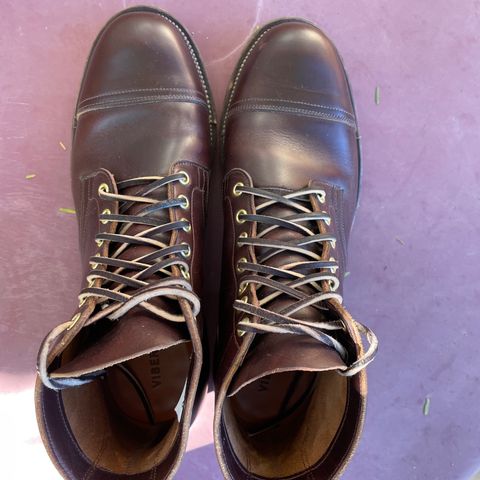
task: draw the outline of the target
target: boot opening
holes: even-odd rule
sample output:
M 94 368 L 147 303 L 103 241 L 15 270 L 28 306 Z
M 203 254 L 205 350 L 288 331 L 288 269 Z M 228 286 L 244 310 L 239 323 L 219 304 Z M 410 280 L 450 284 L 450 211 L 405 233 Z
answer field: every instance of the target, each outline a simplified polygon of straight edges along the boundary
M 348 390 L 348 379 L 333 371 L 315 372 L 294 371 L 278 373 L 262 377 L 247 385 L 226 400 L 224 412 L 224 424 L 233 450 L 239 462 L 252 474 L 266 478 L 280 478 L 300 473 L 316 464 L 328 455 L 342 425 L 347 406 Z
M 192 348 L 190 341 L 166 349 L 152 352 L 108 368 L 103 376 L 83 386 L 63 390 L 60 394 L 67 422 L 80 448 L 91 464 L 97 468 L 107 470 L 119 474 L 131 474 L 147 471 L 167 457 L 176 441 L 181 417 L 186 384 L 191 366 Z

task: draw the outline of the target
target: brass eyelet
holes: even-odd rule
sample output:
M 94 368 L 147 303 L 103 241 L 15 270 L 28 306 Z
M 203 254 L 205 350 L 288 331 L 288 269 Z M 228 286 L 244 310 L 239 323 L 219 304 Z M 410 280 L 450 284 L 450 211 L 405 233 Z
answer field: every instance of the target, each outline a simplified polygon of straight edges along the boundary
M 185 178 L 179 180 L 182 185 L 187 185 L 190 183 L 190 179 L 189 175 L 186 171 L 183 170 L 178 172 L 178 173 L 184 175 Z
M 338 266 L 333 266 L 335 267 L 328 267 L 334 274 L 338 268 Z M 337 262 L 337 261 L 334 257 L 330 257 L 329 260 L 331 262 Z
M 244 209 L 240 209 L 236 214 L 236 222 L 240 224 L 242 224 L 246 222 L 246 220 L 244 220 L 240 219 L 240 215 L 247 215 L 247 211 Z
M 91 265 L 92 269 L 96 269 L 97 268 L 99 264 L 94 262 L 95 261 L 90 260 L 90 262 L 89 262 Z M 98 253 L 94 255 L 94 257 L 98 257 L 101 255 Z
M 186 250 L 188 251 L 182 251 L 181 254 L 183 257 L 187 258 L 191 256 L 191 249 L 190 245 L 184 242 L 180 245 L 186 245 L 188 249 Z
M 185 218 L 183 218 L 179 221 L 186 222 L 189 224 L 186 226 L 182 227 L 183 231 L 188 232 L 190 232 L 192 228 L 191 225 L 191 223 Z
M 243 303 L 247 303 L 248 299 L 248 296 L 243 296 L 239 301 Z
M 236 266 L 237 272 L 239 272 L 240 273 L 244 271 L 244 269 L 240 267 L 241 262 L 242 263 L 246 263 L 247 262 L 247 258 L 243 257 L 242 258 L 241 257 L 237 263 L 237 268 Z
M 104 240 L 102 240 L 96 239 L 95 241 L 98 247 L 100 247 L 104 244 Z
M 80 309 L 85 303 L 87 299 L 87 297 L 79 297 L 79 303 L 78 305 Z
M 327 226 L 330 226 L 331 224 L 331 219 L 329 218 L 327 218 L 324 220 Z
M 336 247 L 336 240 L 334 239 L 332 240 L 330 240 L 330 242 L 332 249 L 335 249 Z
M 247 232 L 241 232 L 239 236 L 239 238 L 247 238 L 248 235 Z
M 179 206 L 184 210 L 185 210 L 189 208 L 189 201 L 187 197 L 184 195 L 182 194 L 178 196 L 178 199 L 182 199 L 184 202 Z
M 249 284 L 245 283 L 240 287 L 238 289 L 238 296 L 240 296 L 244 293 L 248 286 L 248 285 Z
M 68 331 L 69 330 L 74 327 L 74 326 L 78 321 L 80 319 L 81 315 L 80 313 L 76 313 L 72 318 L 69 325 L 66 330 Z
M 326 192 L 322 190 L 323 191 L 319 191 L 321 192 L 317 194 L 317 197 L 320 203 L 324 204 L 326 200 Z
M 238 328 L 237 329 L 237 334 L 239 337 L 243 337 L 247 332 Z M 248 323 L 250 323 L 250 318 L 248 317 L 243 317 L 241 320 L 241 322 Z
M 179 268 L 182 275 L 186 280 L 190 280 L 190 274 L 187 268 L 185 268 L 182 264 Z
M 102 193 L 109 193 L 109 187 L 107 183 L 103 183 L 99 185 L 98 190 L 98 194 L 100 197 Z
M 245 185 L 241 182 L 237 182 L 234 186 L 232 190 L 232 192 L 234 196 L 238 197 L 242 195 L 242 192 L 238 191 L 238 187 L 244 187 Z
M 111 210 L 107 208 L 102 211 L 102 215 L 109 215 L 111 214 Z M 101 220 L 99 221 L 103 224 L 106 224 L 110 221 L 108 220 Z

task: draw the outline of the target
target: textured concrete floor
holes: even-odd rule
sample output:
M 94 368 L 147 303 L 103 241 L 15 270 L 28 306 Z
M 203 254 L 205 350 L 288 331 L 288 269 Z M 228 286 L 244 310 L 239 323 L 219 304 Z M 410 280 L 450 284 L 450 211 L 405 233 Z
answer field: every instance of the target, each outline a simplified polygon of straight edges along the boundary
M 258 25 L 280 16 L 300 16 L 316 22 L 334 39 L 343 56 L 353 85 L 363 140 L 364 162 L 363 190 L 350 248 L 349 276 L 346 281 L 346 303 L 356 317 L 376 330 L 382 343 L 379 356 L 369 371 L 369 405 L 363 441 L 344 479 L 435 480 L 469 480 L 480 467 L 479 307 L 480 173 L 480 2 L 476 0 L 403 0 L 258 1 L 204 0 L 200 2 L 172 0 L 152 3 L 176 16 L 192 32 L 203 56 L 220 110 L 228 78 L 247 38 Z M 67 320 L 74 309 L 80 276 L 74 215 L 59 212 L 59 207 L 72 208 L 69 180 L 70 124 L 85 59 L 97 32 L 112 14 L 134 3 L 118 1 L 0 0 L 0 262 L 0 437 L 1 479 L 58 479 L 40 443 L 34 418 L 32 392 L 36 351 L 42 338 L 51 327 Z M 192 430 L 189 450 L 177 479 L 221 479 L 211 443 L 212 393 Z M 374 102 L 375 86 L 380 86 L 380 104 Z M 424 408 L 425 398 L 430 399 L 428 416 Z

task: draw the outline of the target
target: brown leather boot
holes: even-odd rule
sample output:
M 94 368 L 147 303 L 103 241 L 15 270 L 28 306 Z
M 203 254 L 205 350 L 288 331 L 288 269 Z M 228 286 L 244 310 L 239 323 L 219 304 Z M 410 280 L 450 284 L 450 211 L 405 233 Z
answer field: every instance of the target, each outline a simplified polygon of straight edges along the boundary
M 53 329 L 44 341 L 39 352 L 36 403 L 38 422 L 44 443 L 55 465 L 65 478 L 94 480 L 172 478 L 184 452 L 189 428 L 204 388 L 202 337 L 199 296 L 204 219 L 214 127 L 214 111 L 205 73 L 194 45 L 184 28 L 172 17 L 151 8 L 139 7 L 124 11 L 109 21 L 95 42 L 86 69 L 75 114 L 72 153 L 72 185 L 79 226 L 82 263 L 85 276 L 77 310 L 70 320 Z
M 234 74 L 227 100 L 222 127 L 221 145 L 225 171 L 224 186 L 225 223 L 223 284 L 225 289 L 220 329 L 218 367 L 216 378 L 217 395 L 214 430 L 217 455 L 225 477 L 231 479 L 332 479 L 343 471 L 358 441 L 364 418 L 366 398 L 366 376 L 364 368 L 374 357 L 377 341 L 372 332 L 352 319 L 342 304 L 342 281 L 345 272 L 347 241 L 357 202 L 359 185 L 360 157 L 356 119 L 347 77 L 335 47 L 318 28 L 303 21 L 291 19 L 271 23 L 258 32 L 244 53 Z M 367 353 L 362 348 L 361 334 L 365 334 L 370 344 Z

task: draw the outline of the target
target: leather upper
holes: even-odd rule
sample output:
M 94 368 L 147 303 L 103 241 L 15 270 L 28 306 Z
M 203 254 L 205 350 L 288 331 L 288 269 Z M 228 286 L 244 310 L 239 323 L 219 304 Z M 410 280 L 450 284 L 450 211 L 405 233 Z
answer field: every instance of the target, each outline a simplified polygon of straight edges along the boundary
M 315 211 L 327 213 L 331 218 L 329 230 L 337 239 L 336 244 L 323 248 L 324 261 L 334 256 L 338 266 L 337 275 L 341 280 L 345 271 L 348 238 L 356 207 L 359 190 L 360 160 L 357 125 L 349 85 L 340 57 L 331 41 L 316 27 L 304 21 L 287 19 L 271 23 L 258 32 L 244 51 L 232 78 L 231 89 L 227 95 L 222 126 L 221 149 L 224 168 L 224 238 L 221 322 L 219 326 L 216 379 L 217 397 L 214 431 L 218 459 L 226 478 L 265 478 L 255 475 L 236 455 L 229 436 L 228 417 L 225 412 L 227 399 L 254 380 L 284 370 L 329 370 L 344 365 L 337 356 L 311 344 L 270 334 L 260 340 L 253 334 L 238 335 L 238 323 L 242 317 L 232 309 L 234 302 L 244 296 L 247 303 L 257 304 L 255 288 L 242 289 L 242 272 L 238 267 L 238 261 L 257 262 L 257 252 L 251 247 L 238 245 L 238 238 L 256 236 L 254 222 L 238 222 L 238 212 L 254 213 L 257 205 L 251 195 L 236 195 L 236 186 L 240 184 L 283 194 L 306 188 L 320 188 L 326 193 L 327 203 L 314 205 Z M 349 379 L 349 389 L 358 393 L 352 396 L 344 417 L 349 419 L 349 427 L 339 432 L 332 450 L 334 454 L 305 471 L 297 471 L 294 476 L 299 479 L 332 478 L 343 468 L 353 449 L 363 422 L 366 388 L 366 377 L 364 371 Z M 353 340 L 350 353 L 354 358 L 362 349 L 359 334 L 353 328 L 348 332 Z M 284 253 L 282 257 L 284 265 L 300 260 L 297 255 Z M 269 212 L 273 216 L 287 215 L 284 207 L 280 206 Z M 340 317 L 349 320 L 349 314 L 340 306 L 336 305 Z M 305 320 L 316 319 L 314 309 L 306 310 Z M 275 308 L 279 311 L 286 306 L 279 303 Z
M 101 222 L 102 213 L 118 214 L 118 201 L 100 198 L 99 189 L 104 185 L 112 194 L 118 194 L 116 184 L 136 178 L 187 175 L 188 182 L 176 181 L 165 187 L 166 200 L 183 198 L 188 208 L 165 209 L 164 223 L 184 221 L 189 228 L 177 229 L 171 234 L 170 245 L 189 244 L 191 253 L 185 258 L 193 291 L 201 295 L 201 261 L 203 250 L 203 233 L 215 123 L 213 106 L 204 70 L 197 51 L 186 31 L 175 19 L 160 11 L 147 7 L 136 7 L 120 13 L 109 21 L 99 35 L 92 48 L 81 86 L 74 118 L 71 165 L 73 194 L 79 227 L 80 249 L 85 276 L 89 272 L 93 255 L 107 255 L 106 244 L 95 240 L 99 233 L 115 233 L 115 223 Z M 172 478 L 186 446 L 188 429 L 197 409 L 206 381 L 202 357 L 202 320 L 193 316 L 189 307 L 182 305 L 185 316 L 185 327 L 152 319 L 152 315 L 135 310 L 113 333 L 60 368 L 51 362 L 76 339 L 89 315 L 89 303 L 80 303 L 78 313 L 80 320 L 65 330 L 63 337 L 42 346 L 39 359 L 47 364 L 49 375 L 53 368 L 52 385 L 61 380 L 61 388 L 90 381 L 85 372 L 105 368 L 115 362 L 187 342 L 192 345 L 192 364 L 185 385 L 185 403 L 178 433 L 167 454 L 146 462 L 151 466 L 133 465 L 125 477 L 133 479 Z M 93 480 L 118 479 L 117 473 L 95 466 L 78 446 L 70 428 L 63 419 L 62 394 L 47 388 L 38 381 L 36 392 L 37 414 L 42 437 L 50 455 L 62 474 L 69 478 L 83 478 L 87 475 Z M 131 247 L 126 261 L 152 251 L 150 246 Z M 131 227 L 130 235 L 140 231 L 139 227 Z M 82 286 L 88 286 L 86 277 Z

